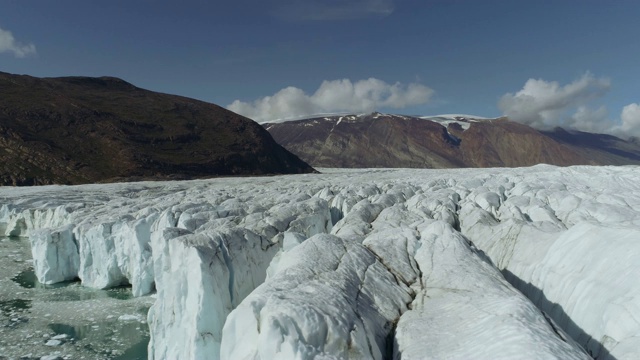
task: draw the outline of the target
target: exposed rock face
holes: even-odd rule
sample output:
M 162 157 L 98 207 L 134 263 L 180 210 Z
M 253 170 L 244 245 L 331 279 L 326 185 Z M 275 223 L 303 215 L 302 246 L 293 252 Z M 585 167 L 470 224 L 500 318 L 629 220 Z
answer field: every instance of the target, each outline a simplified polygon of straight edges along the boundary
M 79 77 L 53 78 L 38 78 L 0 73 L 0 185 L 73 184 L 125 180 L 208 177 L 213 176 L 300 173 L 313 171 L 309 166 L 274 142 L 270 135 L 254 122 L 215 105 L 182 97 L 152 92 L 138 88 L 122 80 L 108 77 L 97 78 Z
M 365 116 L 349 116 L 321 118 L 263 125 L 272 135 L 276 141 L 311 164 L 322 167 L 352 167 L 359 168 L 382 167 L 405 167 L 444 168 L 465 166 L 463 160 L 456 157 L 457 147 L 447 136 L 446 128 L 437 123 L 418 119 L 372 114 Z
M 621 165 L 640 162 L 640 142 L 638 138 L 632 137 L 626 141 L 611 135 L 590 133 L 571 130 L 569 131 L 561 128 L 557 128 L 552 131 L 543 131 L 542 133 L 559 142 L 579 152 L 584 154 L 600 164 Z
M 564 166 L 571 165 L 640 164 L 640 146 L 611 136 L 580 133 L 541 132 L 522 124 L 503 119 L 469 119 L 462 117 L 442 118 L 422 118 L 374 113 L 365 115 L 333 116 L 263 125 L 280 144 L 313 166 L 326 167 L 372 168 L 376 167 L 431 168 L 486 167 L 508 167 L 529 166 L 542 163 Z M 599 138 L 595 143 L 592 138 Z

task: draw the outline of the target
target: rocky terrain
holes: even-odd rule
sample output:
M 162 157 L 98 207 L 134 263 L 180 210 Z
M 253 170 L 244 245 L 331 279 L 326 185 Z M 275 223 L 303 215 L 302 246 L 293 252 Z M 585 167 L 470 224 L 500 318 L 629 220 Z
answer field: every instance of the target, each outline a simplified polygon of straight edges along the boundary
M 450 168 L 473 167 L 507 167 L 530 166 L 542 163 L 564 166 L 573 165 L 607 165 L 640 164 L 640 145 L 611 136 L 576 132 L 570 132 L 560 129 L 548 132 L 540 132 L 528 126 L 505 119 L 482 119 L 460 116 L 426 117 L 422 118 L 407 116 L 373 113 L 371 114 L 330 116 L 294 121 L 263 124 L 277 142 L 313 166 L 321 167 L 374 168 Z
M 640 253 L 640 179 L 637 166 L 608 167 L 539 165 L 529 168 L 426 170 L 422 169 L 372 170 L 325 169 L 323 174 L 160 182 L 13 188 L 0 188 L 0 234 L 30 242 L 34 273 L 40 283 L 53 284 L 79 278 L 81 285 L 96 289 L 130 286 L 132 296 L 145 298 L 151 293 L 156 299 L 148 314 L 150 359 L 426 359 L 637 359 L 640 355 L 640 323 L 634 314 L 640 313 L 640 264 L 636 261 Z M 9 325 L 1 330 L 37 354 L 51 340 L 65 334 L 55 331 L 37 335 L 30 323 L 46 323 L 38 309 L 0 312 L 0 323 Z M 76 350 L 72 341 L 56 347 L 60 357 L 71 356 Z M 1 348 L 11 357 L 29 352 L 15 344 Z M 2 291 L 3 302 L 14 301 L 15 293 Z M 114 348 L 118 342 L 107 345 L 92 344 L 96 348 Z
M 156 93 L 138 88 L 120 79 L 108 77 L 96 78 L 83 77 L 41 78 L 0 73 L 0 185 L 72 184 L 150 179 L 181 179 L 216 176 L 301 173 L 314 171 L 309 166 L 277 144 L 266 131 L 254 122 L 215 105 L 178 96 Z

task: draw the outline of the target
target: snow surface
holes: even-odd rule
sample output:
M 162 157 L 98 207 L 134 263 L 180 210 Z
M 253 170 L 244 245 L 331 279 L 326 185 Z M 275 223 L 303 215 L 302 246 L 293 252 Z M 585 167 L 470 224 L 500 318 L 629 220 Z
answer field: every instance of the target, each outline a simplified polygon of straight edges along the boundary
M 0 189 L 0 231 L 5 235 L 30 237 L 36 273 L 41 282 L 53 283 L 77 276 L 86 287 L 105 288 L 130 283 L 135 297 L 157 291 L 156 300 L 148 315 L 151 338 L 149 353 L 150 359 L 389 359 L 502 359 L 527 358 L 588 359 L 635 359 L 640 358 L 640 205 L 640 167 L 558 167 L 541 165 L 529 168 L 425 170 L 387 169 L 322 169 L 323 174 L 190 181 Z

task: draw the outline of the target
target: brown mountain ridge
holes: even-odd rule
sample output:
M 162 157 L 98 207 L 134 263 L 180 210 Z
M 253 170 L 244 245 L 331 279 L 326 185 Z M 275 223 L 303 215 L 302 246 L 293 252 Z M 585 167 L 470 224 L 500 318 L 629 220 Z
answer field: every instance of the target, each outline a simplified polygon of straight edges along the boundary
M 483 167 L 513 167 L 530 166 L 542 163 L 564 166 L 573 165 L 609 165 L 640 164 L 640 145 L 608 135 L 571 132 L 561 129 L 543 132 L 505 118 L 493 119 L 482 119 L 466 118 L 462 116 L 424 118 L 374 113 L 372 114 L 328 116 L 287 122 L 263 124 L 277 142 L 313 166 L 324 167 L 371 168 L 377 167 L 432 168 Z
M 253 121 L 215 105 L 183 97 L 153 92 L 136 87 L 120 79 L 109 77 L 92 78 L 86 77 L 40 78 L 0 73 L 0 185 L 74 184 L 130 180 L 159 179 L 183 179 L 216 176 L 278 174 L 312 172 L 312 168 L 276 143 L 267 131 Z

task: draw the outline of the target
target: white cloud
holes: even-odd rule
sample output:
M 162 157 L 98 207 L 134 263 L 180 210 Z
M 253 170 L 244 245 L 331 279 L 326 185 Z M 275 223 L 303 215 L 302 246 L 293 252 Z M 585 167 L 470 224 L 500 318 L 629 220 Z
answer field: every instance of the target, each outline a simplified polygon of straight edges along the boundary
M 308 116 L 321 113 L 344 112 L 370 112 L 382 107 L 399 108 L 427 103 L 435 91 L 421 84 L 413 83 L 406 85 L 400 83 L 390 84 L 376 78 L 371 78 L 354 82 L 348 79 L 324 81 L 312 96 L 295 87 L 287 87 L 272 95 L 251 102 L 235 101 L 226 107 L 230 110 L 253 119 L 260 123 L 274 120 Z
M 13 53 L 15 57 L 19 58 L 23 58 L 27 56 L 36 54 L 36 49 L 34 44 L 22 44 L 16 40 L 11 32 L 0 28 L 0 53 L 4 53 L 6 52 Z
M 562 86 L 557 82 L 538 79 L 529 79 L 520 91 L 503 95 L 497 104 L 504 115 L 513 120 L 544 130 L 551 129 L 557 126 L 594 133 L 607 133 L 623 138 L 640 137 L 640 105 L 636 103 L 629 104 L 622 109 L 619 120 L 610 118 L 606 106 L 595 107 L 589 106 L 591 102 L 600 98 L 609 90 L 611 83 L 608 78 L 596 78 L 587 72 L 579 79 L 569 84 Z
M 598 133 L 608 133 L 612 126 L 612 122 L 608 117 L 608 112 L 605 106 L 594 109 L 584 106 L 579 106 L 576 111 L 566 122 L 565 127 L 587 132 Z
M 348 20 L 372 17 L 384 17 L 390 15 L 395 9 L 393 0 L 317 0 L 293 1 L 289 0 L 276 9 L 272 14 L 283 19 L 297 21 L 312 20 L 317 21 Z
M 632 103 L 623 107 L 621 114 L 621 124 L 613 129 L 613 133 L 623 137 L 629 137 L 631 136 L 640 137 L 640 104 L 636 103 Z
M 586 108 L 579 108 L 592 100 L 601 97 L 610 89 L 610 80 L 606 78 L 596 78 L 587 72 L 579 79 L 569 84 L 562 86 L 557 81 L 547 81 L 540 79 L 529 79 L 521 90 L 515 93 L 509 93 L 502 96 L 497 104 L 504 115 L 515 121 L 521 122 L 537 128 L 551 128 L 557 126 L 566 126 L 567 122 L 579 126 L 586 120 L 593 120 L 592 116 L 586 116 Z M 568 117 L 568 113 L 577 109 L 576 117 L 572 118 Z

